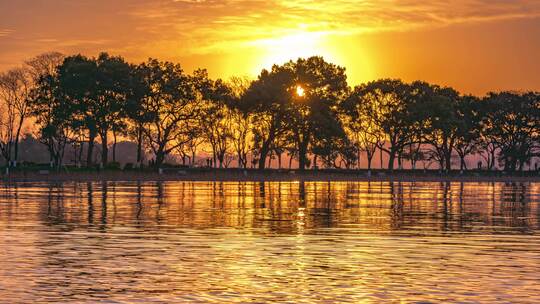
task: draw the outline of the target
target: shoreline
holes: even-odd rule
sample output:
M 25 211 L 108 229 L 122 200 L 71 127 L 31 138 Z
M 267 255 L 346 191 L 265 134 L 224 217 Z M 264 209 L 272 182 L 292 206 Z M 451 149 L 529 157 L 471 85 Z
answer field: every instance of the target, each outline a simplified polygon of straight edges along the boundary
M 339 171 L 335 170 L 329 171 L 320 170 L 314 171 L 310 170 L 301 172 L 289 171 L 267 170 L 263 171 L 253 170 L 222 169 L 192 170 L 175 169 L 175 171 L 161 174 L 151 171 L 118 171 L 55 173 L 57 172 L 15 172 L 8 175 L 2 175 L 1 182 L 7 183 L 16 182 L 81 182 L 104 181 L 189 181 L 212 182 L 275 182 L 302 181 L 315 182 L 319 181 L 366 182 L 370 181 L 383 182 L 492 182 L 540 182 L 540 175 L 532 175 L 533 172 L 527 172 L 527 175 L 505 175 L 501 172 L 486 174 L 467 172 L 463 174 L 455 173 L 443 174 L 431 172 L 419 172 L 405 171 L 390 172 L 380 171 L 368 176 L 367 171 Z

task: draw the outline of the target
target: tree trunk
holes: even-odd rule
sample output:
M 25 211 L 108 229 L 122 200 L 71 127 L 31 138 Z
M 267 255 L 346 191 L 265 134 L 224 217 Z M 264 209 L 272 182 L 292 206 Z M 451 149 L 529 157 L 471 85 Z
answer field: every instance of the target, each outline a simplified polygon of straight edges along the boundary
M 288 169 L 291 170 L 292 166 L 293 155 L 291 153 L 289 156 L 289 160 Z
M 50 140 L 47 145 L 48 153 L 49 151 L 49 156 L 50 166 L 53 167 L 55 166 L 56 162 L 56 156 L 52 142 L 52 139 L 48 139 Z
M 299 145 L 299 170 L 305 170 L 305 169 L 307 162 L 307 147 L 308 143 L 307 140 L 303 142 L 300 142 Z
M 13 160 L 14 164 L 14 167 L 16 167 L 18 159 L 18 153 L 19 143 L 18 134 L 15 139 L 14 146 L 14 156 Z
M 138 128 L 137 133 L 137 164 L 140 166 L 142 162 L 142 153 L 143 137 L 143 133 L 141 124 Z
M 270 136 L 263 144 L 261 148 L 261 150 L 259 162 L 259 169 L 263 170 L 264 168 L 265 170 L 266 161 L 267 155 L 268 157 L 269 149 L 272 140 Z
M 117 140 L 117 136 L 116 132 L 113 131 L 113 162 L 116 162 L 116 152 Z
M 76 154 L 77 162 L 78 166 L 82 166 L 82 158 L 84 147 L 84 142 L 78 142 L 80 143 L 79 145 L 78 152 L 76 152 L 77 156 Z
M 243 168 L 243 160 L 242 155 L 240 151 L 237 151 L 238 163 L 238 167 L 239 169 Z
M 491 149 L 491 151 L 489 151 L 489 156 L 490 160 L 489 165 L 489 169 L 490 171 L 494 169 L 495 163 L 495 149 Z
M 103 167 L 105 167 L 107 165 L 108 159 L 108 136 L 106 131 L 105 133 L 101 134 L 102 147 L 101 162 Z
M 18 159 L 19 145 L 19 140 L 20 134 L 24 120 L 25 116 L 23 115 L 22 114 L 19 120 L 19 124 L 16 133 L 15 137 L 14 152 L 14 158 L 15 164 L 18 162 L 19 158 Z
M 96 132 L 92 131 L 90 131 L 88 143 L 87 156 L 87 166 L 90 167 L 93 165 L 93 152 L 95 141 L 96 136 Z
M 219 162 L 219 167 L 220 169 L 223 168 L 224 159 L 225 153 L 221 152 L 217 155 L 217 158 Z
M 58 156 L 56 162 L 56 170 L 59 171 L 60 171 L 63 161 L 65 150 L 65 145 L 64 143 L 61 149 L 58 154 Z
M 357 148 L 357 169 L 361 169 L 361 164 L 360 160 L 361 154 L 361 149 L 359 148 Z M 369 152 L 366 153 L 369 154 Z M 370 148 L 366 149 L 367 150 Z
M 451 170 L 451 166 L 452 148 L 452 142 L 451 140 L 450 147 L 444 151 L 445 157 L 445 168 L 447 172 L 450 172 Z
M 394 167 L 394 163 L 396 155 L 396 151 L 394 149 L 390 149 L 389 155 L 388 168 L 391 171 L 393 171 Z
M 162 148 L 160 148 L 156 153 L 155 163 L 154 165 L 156 169 L 159 169 L 164 162 L 165 156 L 165 154 Z
M 461 171 L 465 170 L 465 157 L 462 155 L 460 155 L 460 169 Z
M 372 161 L 374 154 L 370 153 L 368 153 L 367 156 L 367 165 L 368 171 L 371 171 L 372 165 Z
M 380 163 L 380 169 L 383 169 L 383 150 L 381 149 L 379 149 Z
M 451 157 L 449 154 L 445 159 L 445 167 L 447 172 L 450 172 L 451 170 Z

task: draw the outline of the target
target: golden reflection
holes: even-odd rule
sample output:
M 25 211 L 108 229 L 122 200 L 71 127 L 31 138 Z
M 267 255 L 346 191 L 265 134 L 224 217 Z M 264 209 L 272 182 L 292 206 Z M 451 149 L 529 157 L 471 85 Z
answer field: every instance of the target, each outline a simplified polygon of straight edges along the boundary
M 457 301 L 468 302 L 526 298 L 537 303 L 540 299 L 539 274 L 537 252 L 540 227 L 539 186 L 527 184 L 368 182 L 106 182 L 56 184 L 30 183 L 0 188 L 0 264 L 0 284 L 9 287 L 0 291 L 0 296 L 19 302 L 32 302 L 37 299 L 83 302 L 107 281 L 107 287 L 99 290 L 110 302 L 129 302 L 135 298 L 141 301 L 175 301 L 230 302 L 231 296 L 239 301 L 276 302 L 291 302 L 301 297 L 309 301 L 387 302 L 400 299 L 406 302 L 421 300 L 437 302 Z M 511 283 L 513 288 L 500 288 Z

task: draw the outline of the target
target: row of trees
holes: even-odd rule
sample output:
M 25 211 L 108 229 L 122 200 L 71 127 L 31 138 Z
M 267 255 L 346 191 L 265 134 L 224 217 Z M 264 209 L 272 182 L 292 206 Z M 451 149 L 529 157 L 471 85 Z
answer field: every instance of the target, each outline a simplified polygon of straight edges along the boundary
M 282 155 L 289 155 L 289 167 L 295 158 L 300 169 L 316 166 L 358 168 L 364 156 L 370 170 L 376 152 L 388 155 L 388 168 L 393 170 L 396 162 L 400 169 L 406 160 L 415 169 L 418 163 L 427 164 L 435 162 L 441 169 L 452 170 L 453 159 L 459 159 L 459 169 L 467 169 L 466 157 L 475 154 L 481 156 L 490 170 L 502 165 L 506 171 L 522 170 L 540 151 L 540 93 L 509 92 L 491 93 L 482 98 L 459 94 L 456 90 L 419 81 L 408 83 L 394 79 L 382 79 L 352 88 L 348 86 L 344 68 L 324 61 L 320 56 L 292 61 L 262 71 L 255 81 L 235 77 L 228 81 L 210 79 L 206 70 L 197 70 L 190 74 L 185 73 L 179 64 L 151 59 L 138 65 L 130 64 L 122 58 L 103 53 L 94 59 L 79 55 L 66 57 L 58 53 L 46 53 L 26 62 L 24 67 L 8 71 L 0 75 L 0 148 L 2 156 L 8 164 L 15 165 L 18 158 L 18 144 L 24 123 L 30 121 L 38 138 L 48 148 L 52 164 L 59 168 L 64 162 L 67 145 L 77 146 L 77 161 L 92 167 L 95 144 L 101 143 L 101 164 L 116 160 L 116 145 L 119 140 L 129 139 L 137 143 L 137 161 L 141 164 L 147 154 L 152 155 L 152 165 L 161 167 L 169 155 L 178 155 L 184 164 L 193 165 L 200 151 L 208 151 L 214 166 L 228 167 L 234 158 L 239 167 L 245 168 L 251 164 L 263 169 L 271 159 L 277 159 L 280 167 Z

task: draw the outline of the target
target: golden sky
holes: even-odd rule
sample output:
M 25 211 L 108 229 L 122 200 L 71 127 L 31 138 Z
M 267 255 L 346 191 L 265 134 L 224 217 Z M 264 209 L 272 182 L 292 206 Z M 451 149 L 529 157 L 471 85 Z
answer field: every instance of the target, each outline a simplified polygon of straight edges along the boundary
M 322 55 L 329 61 L 346 66 L 351 85 L 383 77 L 395 77 L 409 81 L 420 79 L 444 85 L 450 85 L 465 93 L 483 94 L 490 90 L 513 89 L 540 89 L 540 0 L 435 0 L 431 1 L 409 0 L 298 0 L 294 1 L 276 0 L 62 0 L 0 0 L 0 71 L 19 64 L 25 59 L 46 51 L 60 51 L 67 54 L 78 53 L 95 56 L 100 50 L 122 55 L 131 61 L 138 62 L 150 57 L 180 62 L 188 72 L 198 67 L 208 68 L 211 76 L 226 78 L 233 75 L 245 75 L 253 77 L 263 68 L 301 56 Z

